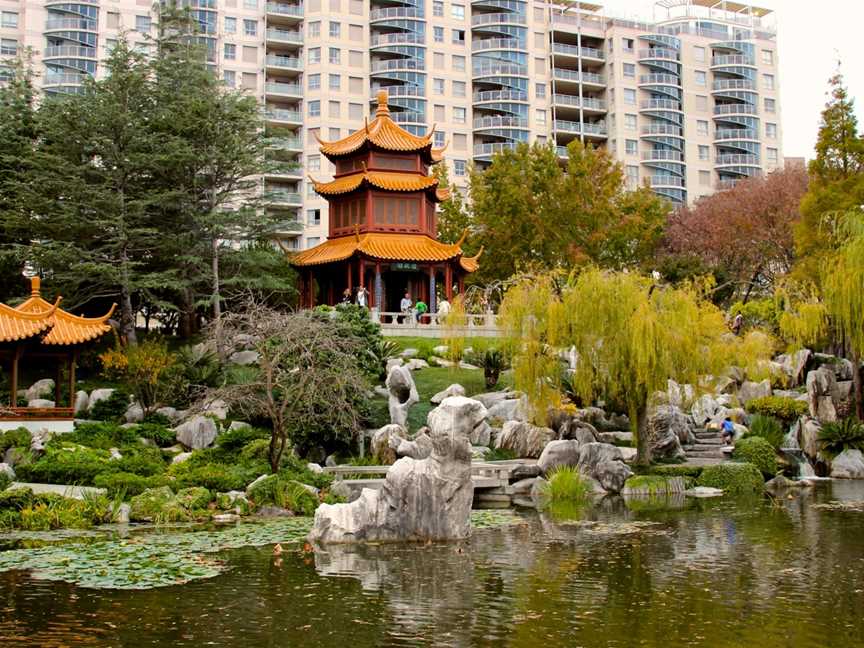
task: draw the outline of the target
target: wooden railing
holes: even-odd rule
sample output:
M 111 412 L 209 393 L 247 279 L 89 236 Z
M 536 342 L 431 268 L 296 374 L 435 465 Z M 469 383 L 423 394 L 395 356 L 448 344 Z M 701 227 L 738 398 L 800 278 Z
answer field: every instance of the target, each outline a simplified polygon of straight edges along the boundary
M 0 408 L 0 420 L 6 421 L 47 420 L 69 420 L 74 419 L 74 408 L 68 407 L 44 408 L 15 407 L 13 408 Z

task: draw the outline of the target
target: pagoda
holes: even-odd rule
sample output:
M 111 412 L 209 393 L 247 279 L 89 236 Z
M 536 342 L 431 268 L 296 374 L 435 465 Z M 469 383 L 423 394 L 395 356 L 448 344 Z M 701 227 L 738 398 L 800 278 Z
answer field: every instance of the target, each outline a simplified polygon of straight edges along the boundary
M 386 91 L 380 91 L 374 120 L 341 140 L 329 143 L 319 139 L 320 151 L 336 165 L 334 179 L 326 183 L 310 178 L 316 192 L 329 202 L 329 239 L 314 247 L 291 256 L 290 263 L 299 270 L 301 277 L 301 306 L 311 308 L 320 303 L 334 306 L 348 290 L 353 296 L 362 285 L 370 296 L 370 306 L 381 312 L 398 312 L 400 300 L 408 292 L 413 300 L 423 299 L 433 313 L 437 311 L 436 296 L 437 286 L 443 284 L 443 293 L 450 301 L 455 285 L 461 293 L 465 275 L 478 270 L 478 255 L 464 258 L 461 246 L 465 236 L 453 245 L 437 241 L 436 205 L 449 197 L 448 191 L 438 187 L 438 180 L 429 174 L 429 168 L 443 159 L 443 149 L 433 149 L 432 142 L 433 129 L 423 137 L 409 133 L 394 122 L 388 108 Z
M 0 360 L 8 361 L 10 382 L 10 403 L 8 408 L 0 407 L 0 430 L 22 426 L 29 427 L 35 424 L 70 431 L 74 415 L 75 381 L 76 367 L 80 349 L 86 344 L 99 338 L 112 329 L 108 321 L 114 310 L 114 306 L 102 317 L 89 318 L 72 314 L 59 308 L 61 296 L 52 304 L 41 297 L 39 276 L 31 278 L 31 296 L 16 308 L 0 303 Z M 54 407 L 44 408 L 17 407 L 17 401 L 20 363 L 46 359 L 54 360 L 56 364 Z M 67 371 L 69 402 L 67 407 L 59 407 L 64 366 Z M 64 428 L 62 422 L 69 423 Z

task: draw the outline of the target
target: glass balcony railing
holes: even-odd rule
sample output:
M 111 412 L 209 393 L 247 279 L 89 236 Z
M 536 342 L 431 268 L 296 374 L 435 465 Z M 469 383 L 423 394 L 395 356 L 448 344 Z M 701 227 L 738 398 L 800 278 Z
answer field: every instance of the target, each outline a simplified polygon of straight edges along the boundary
M 720 129 L 715 132 L 715 141 L 744 140 L 754 140 L 758 139 L 758 134 L 756 130 L 750 129 Z
M 553 98 L 553 104 L 561 106 L 569 106 L 591 110 L 602 111 L 606 111 L 606 103 L 604 100 L 588 97 L 580 97 L 572 95 L 555 94 Z
M 641 131 L 643 135 L 669 136 L 682 137 L 683 131 L 681 127 L 662 124 L 652 124 L 644 127 Z
M 473 124 L 473 129 L 506 128 L 528 128 L 528 120 L 523 118 L 508 116 L 491 116 L 474 119 Z
M 724 79 L 722 80 L 718 80 L 713 83 L 713 91 L 736 90 L 756 90 L 756 84 L 753 80 L 747 79 Z
M 50 46 L 45 48 L 42 58 L 65 58 L 69 57 L 74 58 L 97 58 L 97 51 L 95 48 L 76 46 Z
M 662 99 L 653 99 L 641 102 L 640 107 L 643 110 L 662 110 L 681 111 L 682 109 L 680 102 L 674 100 Z
M 607 132 L 605 123 L 600 122 L 596 123 L 580 122 L 561 120 L 555 120 L 554 125 L 556 131 L 571 133 L 606 136 Z
M 267 175 L 275 175 L 295 177 L 302 177 L 303 173 L 303 167 L 298 163 L 293 163 L 287 162 L 283 163 L 272 161 L 268 163 Z
M 473 77 L 498 76 L 507 76 L 511 75 L 518 76 L 528 76 L 528 66 L 511 63 L 494 63 L 492 64 L 485 64 L 475 65 L 472 70 Z
M 522 40 L 518 39 L 496 38 L 471 41 L 471 47 L 473 52 L 495 49 L 506 49 L 523 50 L 527 48 L 526 43 Z
M 74 30 L 97 31 L 97 22 L 93 20 L 82 18 L 50 18 L 46 20 L 46 30 Z
M 409 32 L 399 32 L 401 33 L 378 34 L 373 36 L 371 40 L 371 46 L 384 46 L 410 44 L 425 44 L 424 34 Z
M 422 19 L 426 16 L 422 7 L 389 7 L 387 8 L 381 8 L 370 10 L 370 21 L 397 19 Z
M 711 63 L 713 67 L 724 66 L 755 66 L 755 61 L 753 57 L 742 55 L 727 55 L 723 56 L 714 56 Z
M 70 85 L 81 85 L 88 76 L 89 75 L 70 73 L 47 73 L 44 78 L 44 86 Z
M 292 96 L 302 96 L 302 87 L 298 84 L 293 84 L 274 82 L 267 82 L 265 85 L 265 89 L 266 93 L 270 94 Z
M 268 41 L 303 44 L 303 36 L 302 32 L 293 30 L 284 30 L 273 28 L 266 29 L 266 37 Z
M 685 185 L 683 178 L 670 175 L 658 175 L 649 177 L 649 183 L 651 187 L 684 187 Z
M 758 109 L 755 105 L 741 103 L 743 104 L 732 104 L 718 105 L 714 106 L 713 115 L 733 115 L 737 114 L 750 115 L 758 115 Z
M 680 54 L 677 50 L 662 48 L 648 48 L 646 49 L 640 49 L 638 53 L 638 58 L 642 60 L 665 60 L 678 61 L 680 58 Z
M 298 151 L 303 149 L 303 143 L 299 138 L 283 137 L 274 137 L 266 139 L 266 147 L 275 150 Z
M 426 124 L 426 117 L 421 113 L 412 111 L 404 111 L 400 112 L 391 112 L 391 118 L 397 123 L 413 123 Z
M 474 156 L 483 157 L 487 157 L 508 150 L 514 150 L 517 146 L 517 142 L 498 142 L 494 143 L 475 144 L 473 150 Z
M 567 55 L 572 56 L 602 60 L 606 58 L 603 51 L 595 48 L 582 47 L 561 43 L 555 43 L 552 49 L 555 54 Z
M 377 72 L 401 70 L 425 70 L 425 61 L 418 59 L 406 58 L 381 61 L 373 61 L 371 65 L 371 72 Z
M 739 154 L 721 154 L 716 157 L 715 164 L 718 166 L 727 166 L 731 165 L 738 166 L 760 166 L 760 162 L 759 157 L 755 155 Z
M 303 121 L 302 114 L 298 111 L 294 111 L 282 109 L 273 109 L 265 111 L 265 118 L 270 121 L 289 122 L 295 123 Z
M 393 85 L 389 86 L 372 86 L 372 100 L 377 100 L 377 93 L 381 91 L 386 91 L 391 98 L 410 97 L 425 97 L 425 90 L 423 87 L 414 85 Z
M 596 85 L 603 85 L 605 82 L 603 76 L 599 74 L 586 72 L 579 73 L 578 71 L 560 68 L 554 68 L 553 72 L 554 78 L 561 80 L 578 82 L 595 84 Z
M 300 193 L 283 190 L 266 189 L 264 193 L 266 200 L 271 203 L 289 205 L 298 205 L 302 204 L 302 197 Z
M 491 24 L 527 24 L 527 17 L 524 13 L 516 12 L 510 13 L 498 13 L 478 14 L 471 17 L 471 26 L 479 26 Z
M 643 152 L 640 158 L 644 161 L 658 161 L 681 162 L 685 161 L 682 153 L 677 151 L 661 150 L 653 150 L 651 151 Z
M 500 101 L 504 102 L 513 101 L 523 102 L 528 101 L 528 96 L 527 92 L 511 90 L 502 90 L 498 91 L 482 91 L 473 93 L 473 102 Z
M 299 5 L 273 2 L 266 2 L 266 13 L 303 17 L 303 6 Z
M 682 83 L 679 76 L 668 74 L 649 74 L 640 76 L 639 81 L 640 85 L 670 85 L 680 87 Z
M 266 62 L 267 66 L 294 70 L 298 70 L 302 69 L 302 61 L 296 57 L 292 57 L 276 55 L 266 55 Z

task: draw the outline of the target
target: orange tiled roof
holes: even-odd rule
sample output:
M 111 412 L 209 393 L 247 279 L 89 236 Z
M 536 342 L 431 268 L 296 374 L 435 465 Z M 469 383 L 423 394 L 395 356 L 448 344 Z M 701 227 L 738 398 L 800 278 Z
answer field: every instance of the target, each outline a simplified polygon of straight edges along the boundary
M 0 342 L 13 342 L 27 339 L 41 334 L 51 327 L 51 319 L 40 314 L 23 313 L 0 302 Z
M 358 234 L 330 239 L 314 247 L 296 254 L 291 259 L 292 264 L 298 266 L 310 266 L 342 261 L 349 258 L 358 252 L 370 257 L 383 260 L 413 262 L 443 261 L 460 257 L 462 253 L 461 242 L 454 244 L 444 244 L 422 234 L 374 233 Z
M 478 261 L 484 250 L 482 246 L 478 252 L 475 256 L 471 257 L 461 257 L 459 262 L 461 267 L 467 272 L 472 273 L 479 269 L 479 263 Z
M 387 103 L 387 91 L 381 91 L 378 95 L 378 106 L 375 119 L 363 128 L 337 141 L 327 142 L 319 139 L 321 152 L 328 157 L 338 157 L 350 154 L 361 149 L 367 142 L 377 148 L 389 151 L 406 152 L 417 152 L 428 150 L 433 161 L 440 161 L 444 148 L 432 151 L 432 136 L 434 128 L 426 135 L 422 137 L 413 134 L 402 128 L 392 120 Z
M 94 318 L 88 318 L 77 316 L 60 309 L 43 299 L 40 294 L 40 277 L 32 277 L 31 282 L 31 297 L 13 309 L 19 314 L 39 318 L 46 323 L 45 329 L 50 329 L 42 339 L 42 343 L 48 345 L 72 345 L 82 343 L 96 339 L 111 329 L 107 321 L 114 312 L 114 305 L 105 316 Z
M 347 193 L 355 190 L 365 182 L 378 188 L 393 191 L 417 191 L 437 187 L 438 181 L 434 176 L 425 176 L 417 174 L 394 172 L 361 171 L 352 174 L 339 177 L 329 182 L 318 182 L 310 177 L 316 192 L 322 195 L 331 195 Z

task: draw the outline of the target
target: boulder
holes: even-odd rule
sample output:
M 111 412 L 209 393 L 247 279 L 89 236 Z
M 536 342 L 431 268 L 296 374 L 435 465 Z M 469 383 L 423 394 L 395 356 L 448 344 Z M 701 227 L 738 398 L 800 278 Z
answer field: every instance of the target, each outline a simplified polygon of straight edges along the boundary
M 124 415 L 124 418 L 127 423 L 141 423 L 144 419 L 144 413 L 143 408 L 138 404 L 134 403 L 129 405 Z
M 737 390 L 738 384 L 731 378 L 727 376 L 722 376 L 717 378 L 714 384 L 714 390 L 716 394 L 733 395 Z
M 157 409 L 155 413 L 165 417 L 169 420 L 170 423 L 177 423 L 182 420 L 177 409 L 173 407 L 165 406 Z
M 837 390 L 837 382 L 835 374 L 830 366 L 823 366 L 807 375 L 806 384 L 810 416 L 817 419 L 822 423 L 834 422 L 838 419 L 836 406 L 833 397 Z
M 224 420 L 227 418 L 229 409 L 227 403 L 221 399 L 216 399 L 206 404 L 205 408 L 202 412 L 202 414 L 208 415 L 216 418 L 220 420 Z
M 122 460 L 123 456 L 119 449 L 120 448 L 113 447 L 108 449 L 109 455 L 109 461 L 115 461 Z
M 566 440 L 574 440 L 581 444 L 593 442 L 597 441 L 599 434 L 596 428 L 588 422 L 575 417 L 572 417 L 561 425 L 559 431 L 559 438 Z
M 745 381 L 738 390 L 738 398 L 741 403 L 745 405 L 750 401 L 759 398 L 770 396 L 772 395 L 771 381 L 768 378 L 760 382 Z
M 374 396 L 384 398 L 389 398 L 390 393 L 384 386 L 380 385 L 376 385 L 373 389 Z M 388 371 L 389 374 L 389 368 Z
M 473 430 L 470 436 L 470 441 L 473 446 L 489 446 L 492 440 L 493 431 L 494 429 L 490 426 L 488 422 L 484 420 Z
M 223 524 L 234 523 L 240 520 L 240 515 L 233 513 L 222 513 L 218 514 L 214 514 L 211 519 L 215 523 L 219 524 Z
M 351 497 L 352 492 L 350 487 L 344 481 L 340 480 L 336 480 L 331 484 L 330 489 L 331 494 L 341 498 L 347 500 Z
M 471 477 L 471 448 L 468 436 L 487 414 L 486 408 L 477 401 L 463 397 L 449 397 L 428 415 L 432 453 L 429 458 L 418 460 L 406 457 L 398 460 L 389 470 L 380 490 L 363 489 L 359 498 L 349 504 L 321 505 L 316 511 L 312 530 L 308 541 L 319 543 L 337 543 L 395 541 L 428 541 L 465 539 L 471 532 L 470 516 L 473 497 L 473 483 Z
M 417 358 L 413 358 L 403 365 L 407 369 L 410 371 L 414 371 L 425 368 L 429 368 L 429 364 L 425 360 Z
M 438 405 L 446 398 L 453 396 L 466 396 L 465 388 L 458 384 L 452 384 L 446 388 L 446 389 L 435 394 L 430 400 L 431 403 Z
M 15 472 L 13 468 L 10 464 L 4 462 L 0 464 L 0 476 L 6 477 L 8 482 L 14 482 L 16 478 Z
M 491 448 L 484 446 L 473 446 L 472 444 L 471 451 L 472 461 L 481 461 L 485 460 L 486 456 L 491 452 Z
M 55 401 L 39 398 L 28 401 L 27 408 L 55 408 Z
M 267 479 L 272 475 L 266 474 L 262 474 L 246 486 L 244 495 L 248 496 L 258 484 Z
M 6 449 L 5 453 L 3 455 L 3 462 L 13 467 L 18 464 L 27 459 L 27 451 L 17 447 L 11 447 Z
M 496 404 L 502 401 L 515 399 L 519 396 L 516 392 L 504 391 L 497 391 L 495 392 L 491 392 L 475 395 L 472 398 L 482 403 L 487 409 L 491 409 Z
M 242 421 L 232 421 L 228 428 L 228 431 L 234 431 L 242 429 L 250 429 L 253 427 L 249 423 Z
M 523 422 L 528 420 L 528 408 L 527 399 L 523 398 L 516 399 L 508 399 L 502 400 L 492 405 L 488 410 L 488 415 L 489 419 L 497 419 L 503 421 L 519 421 Z
M 324 470 L 319 464 L 310 462 L 306 464 L 307 469 L 314 474 L 323 474 Z
M 89 396 L 88 406 L 90 410 L 99 402 L 109 399 L 116 390 L 112 388 L 100 388 L 92 391 Z
M 74 408 L 74 412 L 76 415 L 80 413 L 85 412 L 89 409 L 89 397 L 86 391 L 80 390 L 75 393 L 75 397 L 73 406 Z
M 399 425 L 407 429 L 407 420 L 410 407 L 419 402 L 419 396 L 411 372 L 404 367 L 393 367 L 388 374 L 385 384 L 388 391 L 388 406 L 391 424 Z
M 841 420 L 855 415 L 854 405 L 855 405 L 854 385 L 852 380 L 844 380 L 836 382 L 836 388 L 832 396 L 832 400 L 834 404 L 838 419 Z
M 830 477 L 837 479 L 864 479 L 864 455 L 859 449 L 846 449 L 834 458 L 831 463 L 831 470 Z
M 542 477 L 538 477 L 533 480 L 532 488 L 529 493 L 531 498 L 535 505 L 543 504 L 549 499 L 548 494 L 548 481 Z
M 173 456 L 171 463 L 176 464 L 182 463 L 186 461 L 192 457 L 193 452 L 182 452 Z
M 683 493 L 686 497 L 701 498 L 710 498 L 722 496 L 725 492 L 721 489 L 712 487 L 698 486 L 687 490 Z
M 243 350 L 241 351 L 236 351 L 229 356 L 228 361 L 231 364 L 242 366 L 247 366 L 257 364 L 260 358 L 260 354 L 254 350 Z
M 510 474 L 511 480 L 518 480 L 526 478 L 539 476 L 543 473 L 538 465 L 533 463 L 531 464 L 519 464 L 513 467 Z
M 43 399 L 52 395 L 55 389 L 55 380 L 48 378 L 44 379 L 41 379 L 32 384 L 25 392 L 25 398 L 29 401 Z
M 124 502 L 120 504 L 116 511 L 114 518 L 114 522 L 117 524 L 127 524 L 130 522 L 130 518 L 131 508 L 130 504 Z
M 693 386 L 689 384 L 681 385 L 671 379 L 667 379 L 667 398 L 668 404 L 680 408 L 690 408 L 695 398 L 695 391 Z
M 157 488 L 147 489 L 140 494 L 131 498 L 130 503 L 130 519 L 138 521 L 150 521 L 169 506 L 176 503 L 176 498 L 172 490 L 167 486 Z
M 332 454 L 325 457 L 325 466 L 328 467 L 334 467 L 338 465 L 338 463 L 334 454 Z
M 396 454 L 400 457 L 410 457 L 414 459 L 424 459 L 428 457 L 432 454 L 432 442 L 430 437 L 425 433 L 418 433 L 413 440 L 402 440 L 396 449 Z
M 650 450 L 652 459 L 685 459 L 686 455 L 682 447 L 678 435 L 672 430 L 668 428 L 663 432 L 652 437 L 650 441 Z
M 550 428 L 537 427 L 527 423 L 515 421 L 507 421 L 495 441 L 495 448 L 511 450 L 520 458 L 539 458 L 547 444 L 555 439 L 555 434 Z
M 720 407 L 714 397 L 708 394 L 704 394 L 694 401 L 690 411 L 694 422 L 697 427 L 701 427 L 713 419 Z
M 37 453 L 41 453 L 45 448 L 45 444 L 57 434 L 56 432 L 46 428 L 42 428 L 35 431 L 31 431 L 31 436 L 30 451 Z
M 579 459 L 578 466 L 580 473 L 596 480 L 605 491 L 615 494 L 620 493 L 627 479 L 633 474 L 629 467 L 624 463 L 624 459 L 620 449 L 613 445 L 600 443 L 589 443 L 579 447 Z
M 556 440 L 548 443 L 544 448 L 538 460 L 537 464 L 540 468 L 543 475 L 548 475 L 551 470 L 559 466 L 577 466 L 579 461 L 579 450 L 580 442 L 576 440 Z
M 802 349 L 790 354 L 784 354 L 777 357 L 777 362 L 779 363 L 788 379 L 786 384 L 789 388 L 793 388 L 803 384 L 805 377 L 805 370 L 812 358 L 812 352 L 808 349 Z
M 436 356 L 446 356 L 449 352 L 449 346 L 445 345 L 440 345 L 433 347 L 432 352 Z
M 400 354 L 401 357 L 407 359 L 413 358 L 418 355 L 419 352 L 418 349 L 409 347 L 402 351 Z
M 679 450 L 682 444 L 695 444 L 695 436 L 691 418 L 674 405 L 662 405 L 650 412 L 647 423 L 649 435 L 653 442 L 657 440 L 658 448 L 665 448 L 669 451 L 669 434 L 677 438 Z
M 533 489 L 538 477 L 526 478 L 511 484 L 510 485 L 509 489 L 513 495 L 529 495 Z
M 377 430 L 372 434 L 370 452 L 382 466 L 394 463 L 397 458 L 396 451 L 400 444 L 404 441 L 407 436 L 407 432 L 405 428 L 397 424 L 388 424 Z
M 615 414 L 609 414 L 604 410 L 598 407 L 587 407 L 575 413 L 575 418 L 591 424 L 595 428 L 594 432 L 601 431 L 616 431 L 625 430 L 630 428 L 630 422 L 627 416 Z
M 609 443 L 614 445 L 629 444 L 633 442 L 633 432 L 621 432 L 601 432 L 597 434 L 597 438 L 594 440 L 604 443 Z
M 173 428 L 176 440 L 184 446 L 193 450 L 202 449 L 210 446 L 213 442 L 218 434 L 218 428 L 216 422 L 211 418 L 199 415 Z

